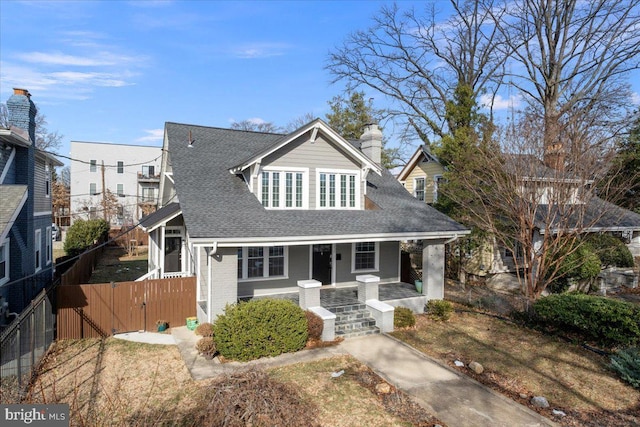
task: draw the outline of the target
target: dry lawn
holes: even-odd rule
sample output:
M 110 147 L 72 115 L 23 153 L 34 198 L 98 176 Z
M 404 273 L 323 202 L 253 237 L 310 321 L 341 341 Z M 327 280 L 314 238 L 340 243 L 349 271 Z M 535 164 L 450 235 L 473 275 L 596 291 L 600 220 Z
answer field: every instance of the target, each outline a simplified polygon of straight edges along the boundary
M 551 415 L 551 410 L 540 411 L 546 416 L 567 425 L 640 425 L 640 392 L 619 380 L 608 368 L 608 358 L 601 356 L 558 338 L 546 336 L 534 331 L 518 327 L 512 323 L 479 313 L 456 312 L 448 322 L 433 321 L 424 315 L 418 316 L 416 328 L 411 330 L 398 331 L 393 334 L 423 352 L 445 361 L 451 366 L 456 359 L 467 364 L 474 360 L 484 365 L 485 371 L 482 375 L 474 375 L 466 368 L 459 368 L 466 373 L 523 404 L 527 404 L 532 396 L 542 395 L 548 399 L 552 407 L 563 410 L 569 415 L 561 419 Z M 528 399 L 520 398 L 521 393 L 527 394 Z
M 130 256 L 125 249 L 119 246 L 106 246 L 90 279 L 89 282 L 94 284 L 101 283 L 133 281 L 147 273 L 147 255 L 146 248 L 140 248 L 139 254 Z
M 72 425 L 87 426 L 131 425 L 202 425 L 202 414 L 209 406 L 204 397 L 217 395 L 221 387 L 230 387 L 230 383 L 220 379 L 193 381 L 176 347 L 135 343 L 110 338 L 103 341 L 96 339 L 58 341 L 54 350 L 44 362 L 41 372 L 32 388 L 31 402 L 68 403 L 71 409 Z M 314 420 L 322 426 L 405 426 L 412 425 L 431 426 L 437 423 L 429 414 L 393 390 L 378 394 L 362 382 L 367 369 L 350 357 L 338 357 L 317 362 L 281 367 L 269 372 L 274 380 L 288 384 L 300 392 L 302 399 L 314 406 Z M 387 399 L 395 395 L 396 406 L 402 411 L 392 411 Z M 330 373 L 345 369 L 345 375 L 333 379 Z M 375 381 L 369 381 L 372 385 L 383 381 L 377 377 Z

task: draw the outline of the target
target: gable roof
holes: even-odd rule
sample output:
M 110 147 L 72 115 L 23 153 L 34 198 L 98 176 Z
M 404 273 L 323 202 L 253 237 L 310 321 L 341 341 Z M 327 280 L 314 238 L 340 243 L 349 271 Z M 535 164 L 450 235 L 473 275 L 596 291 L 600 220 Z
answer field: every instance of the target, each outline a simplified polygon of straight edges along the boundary
M 27 199 L 28 193 L 26 185 L 0 185 L 0 200 L 3 200 L 0 204 L 0 244 L 5 239 L 14 223 L 24 204 Z
M 180 215 L 181 211 L 179 203 L 171 203 L 144 217 L 140 220 L 139 225 L 145 232 L 149 232 L 161 225 Z
M 251 192 L 241 176 L 230 172 L 247 163 L 247 159 L 258 158 L 282 142 L 282 135 L 233 130 L 174 123 L 165 123 L 167 146 L 171 161 L 175 186 L 183 216 L 190 238 L 223 242 L 301 242 L 312 237 L 320 239 L 358 239 L 400 235 L 445 238 L 468 233 L 467 229 L 436 210 L 412 197 L 387 170 L 380 170 L 380 175 L 369 173 L 367 185 L 367 197 L 381 209 L 372 210 L 267 210 Z M 193 142 L 192 147 L 188 148 L 188 137 L 190 130 Z
M 419 160 L 423 157 L 431 161 L 438 163 L 440 163 L 439 159 L 434 155 L 430 152 L 429 148 L 425 145 L 420 145 L 413 155 L 403 168 L 398 175 L 397 180 L 404 181 L 409 174 L 413 171 Z
M 311 131 L 311 140 L 315 140 L 318 132 L 322 132 L 326 135 L 340 147 L 346 151 L 351 157 L 375 172 L 381 175 L 381 167 L 372 161 L 367 157 L 357 148 L 352 144 L 341 136 L 322 120 L 318 118 L 312 121 L 287 135 L 283 135 L 269 146 L 257 153 L 250 156 L 241 163 L 229 169 L 234 173 L 239 173 L 252 165 L 259 162 L 266 157 L 284 147 L 306 133 Z

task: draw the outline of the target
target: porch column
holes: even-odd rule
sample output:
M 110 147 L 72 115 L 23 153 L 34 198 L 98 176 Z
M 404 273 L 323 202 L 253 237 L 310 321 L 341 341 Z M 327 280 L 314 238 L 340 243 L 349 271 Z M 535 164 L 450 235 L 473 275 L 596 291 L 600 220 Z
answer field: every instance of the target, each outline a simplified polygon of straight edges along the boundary
M 300 280 L 297 282 L 299 289 L 299 305 L 302 309 L 306 310 L 312 307 L 320 307 L 320 290 L 321 284 L 319 281 L 311 279 L 312 280 Z
M 373 275 L 357 275 L 356 279 L 358 283 L 358 300 L 363 303 L 365 303 L 369 300 L 378 300 L 379 298 L 378 286 L 380 279 L 380 277 Z
M 237 272 L 237 248 L 218 248 L 217 252 L 208 255 L 206 250 L 202 251 L 208 265 L 209 280 L 208 311 L 209 321 L 215 320 L 216 316 L 223 313 L 227 304 L 233 304 L 237 303 L 238 295 Z
M 423 250 L 422 270 L 423 282 L 423 289 L 422 293 L 427 296 L 427 300 L 444 298 L 444 269 L 445 265 L 444 248 L 444 244 L 429 244 L 425 243 Z

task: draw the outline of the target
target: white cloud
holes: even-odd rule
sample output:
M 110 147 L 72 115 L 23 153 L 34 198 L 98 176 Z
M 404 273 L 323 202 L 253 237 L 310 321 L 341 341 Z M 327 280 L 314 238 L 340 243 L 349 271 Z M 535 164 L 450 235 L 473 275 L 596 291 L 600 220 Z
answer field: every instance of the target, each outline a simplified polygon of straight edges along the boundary
M 165 129 L 162 128 L 158 129 L 145 130 L 143 131 L 147 133 L 147 135 L 136 139 L 136 142 L 158 142 L 163 140 L 164 136 L 164 130 Z
M 504 98 L 498 94 L 493 100 L 493 111 L 502 110 L 506 110 L 510 108 L 518 108 L 521 103 L 521 98 L 517 95 L 513 95 L 508 98 Z M 489 109 L 492 105 L 492 100 L 491 95 L 485 94 L 481 96 L 479 102 L 480 106 Z
M 631 100 L 632 104 L 636 105 L 640 105 L 640 94 L 637 92 L 632 92 L 631 96 Z
M 290 49 L 290 45 L 283 43 L 254 43 L 238 46 L 232 49 L 232 54 L 236 57 L 245 59 L 268 58 L 266 57 L 280 56 L 284 55 L 286 51 Z
M 139 60 L 129 56 L 116 54 L 106 51 L 97 52 L 90 56 L 71 55 L 58 52 L 29 52 L 16 55 L 17 58 L 25 62 L 48 65 L 76 66 L 83 67 L 110 66 L 114 66 Z

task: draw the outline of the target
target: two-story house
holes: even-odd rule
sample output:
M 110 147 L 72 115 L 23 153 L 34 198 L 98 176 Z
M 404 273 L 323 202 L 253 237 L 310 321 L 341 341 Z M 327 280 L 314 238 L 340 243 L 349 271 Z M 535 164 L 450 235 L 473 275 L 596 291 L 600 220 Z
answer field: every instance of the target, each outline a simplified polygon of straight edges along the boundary
M 8 310 L 12 312 L 20 312 L 40 290 L 51 284 L 53 271 L 51 185 L 53 167 L 63 166 L 56 158 L 45 152 L 38 150 L 35 146 L 35 125 L 36 107 L 29 92 L 23 89 L 14 89 L 14 93 L 7 101 L 9 129 L 0 128 L 0 300 L 4 299 L 8 304 Z
M 423 264 L 424 295 L 428 298 L 442 298 L 444 279 L 444 243 L 468 232 L 464 227 L 408 194 L 390 173 L 380 165 L 382 134 L 376 125 L 370 125 L 356 144 L 347 141 L 319 118 L 288 134 L 261 133 L 166 122 L 160 185 L 160 209 L 142 220 L 142 227 L 149 232 L 149 277 L 158 278 L 189 275 L 197 276 L 197 312 L 200 321 L 212 321 L 229 304 L 244 298 L 297 291 L 298 281 L 313 280 L 324 287 L 342 287 L 354 285 L 358 275 L 375 275 L 382 283 L 399 284 L 401 259 L 400 242 L 409 239 L 424 241 Z
M 71 214 L 72 220 L 77 219 L 106 218 L 114 229 L 125 225 L 130 226 L 136 224 L 140 218 L 156 210 L 159 191 L 161 151 L 159 147 L 90 142 L 71 141 L 71 154 L 72 160 L 70 170 Z
M 397 178 L 409 193 L 419 200 L 429 204 L 437 203 L 438 195 L 438 186 L 442 182 L 445 170 L 435 155 L 432 154 L 426 145 L 421 145 L 415 152 L 399 173 Z

